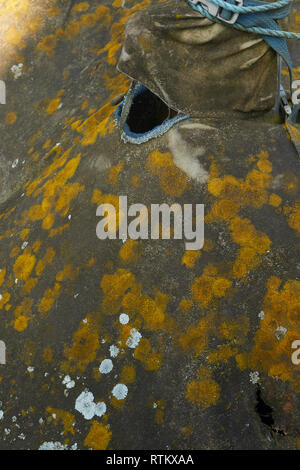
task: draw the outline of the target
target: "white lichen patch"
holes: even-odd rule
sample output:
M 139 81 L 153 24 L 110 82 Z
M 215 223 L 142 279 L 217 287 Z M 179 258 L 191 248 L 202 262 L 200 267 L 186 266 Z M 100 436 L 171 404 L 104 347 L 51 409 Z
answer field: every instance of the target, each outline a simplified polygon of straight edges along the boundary
M 0 420 L 2 420 L 4 415 L 4 413 L 1 409 L 0 411 Z
M 259 320 L 264 320 L 265 316 L 265 315 L 264 311 L 261 311 L 258 315 L 258 317 L 261 319 Z
M 75 387 L 75 381 L 71 379 L 71 377 L 67 375 L 68 376 L 65 376 L 62 382 L 63 385 L 67 385 L 66 386 L 67 389 L 71 389 Z
M 133 348 L 133 349 L 137 347 L 142 337 L 142 335 L 134 328 L 130 331 L 130 335 L 126 342 L 126 344 L 129 348 Z
M 62 444 L 63 443 L 57 442 L 44 442 L 39 448 L 39 450 L 45 450 L 49 451 L 49 450 L 53 451 L 62 450 L 67 450 L 67 446 Z
M 116 384 L 112 391 L 113 396 L 118 400 L 120 400 L 125 399 L 128 393 L 128 389 L 126 385 L 124 384 Z
M 250 382 L 253 384 L 257 384 L 259 382 L 260 378 L 259 373 L 258 371 L 253 371 L 255 372 L 250 372 L 249 374 L 250 378 Z
M 119 352 L 119 348 L 117 346 L 113 345 L 111 345 L 109 349 L 110 353 L 110 356 L 114 358 L 118 356 Z
M 123 313 L 121 315 L 120 313 L 119 319 L 120 323 L 124 325 L 127 324 L 128 324 L 129 320 L 129 316 L 127 314 Z
M 90 392 L 87 390 L 83 392 L 77 397 L 75 404 L 75 409 L 81 413 L 84 417 L 85 419 L 89 420 L 93 418 L 95 414 L 95 408 L 96 406 L 94 402 L 94 395 Z
M 106 374 L 110 373 L 113 368 L 113 364 L 111 360 L 112 359 L 104 359 L 101 363 L 99 367 L 99 372 L 102 374 Z
M 96 404 L 95 411 L 95 415 L 99 417 L 102 417 L 106 412 L 106 404 L 103 402 L 99 402 Z
M 21 77 L 22 75 L 23 63 L 19 63 L 12 66 L 11 69 L 10 69 L 14 77 L 14 79 L 17 79 Z
M 285 327 L 281 326 L 279 326 L 276 330 L 274 334 L 278 341 L 279 341 L 286 336 L 287 330 Z
M 103 402 L 94 403 L 94 396 L 92 392 L 86 390 L 80 394 L 76 400 L 75 405 L 75 409 L 81 413 L 84 417 L 84 418 L 88 420 L 92 419 L 95 415 L 101 418 L 106 412 L 106 404 Z

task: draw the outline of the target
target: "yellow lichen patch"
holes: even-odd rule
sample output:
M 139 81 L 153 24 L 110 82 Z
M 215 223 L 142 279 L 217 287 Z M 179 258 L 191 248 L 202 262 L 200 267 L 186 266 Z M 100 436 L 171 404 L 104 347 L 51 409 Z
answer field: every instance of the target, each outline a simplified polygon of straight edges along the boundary
M 19 332 L 21 332 L 27 329 L 30 318 L 22 315 L 15 320 L 14 325 L 14 329 Z
M 38 311 L 43 314 L 45 314 L 50 311 L 55 301 L 59 296 L 60 295 L 61 287 L 59 283 L 55 283 L 53 288 L 50 288 L 46 290 L 42 299 L 38 307 Z
M 2 298 L 0 300 L 0 309 L 3 309 L 4 305 L 7 304 L 10 299 L 11 296 L 10 293 L 6 292 L 1 294 L 2 296 Z
M 204 410 L 217 403 L 220 397 L 221 387 L 212 379 L 207 379 L 200 381 L 192 381 L 188 383 L 187 388 L 186 399 L 192 403 L 197 405 L 199 407 Z
M 47 11 L 47 15 L 50 16 L 55 17 L 59 15 L 61 11 L 60 8 L 58 8 L 52 7 L 54 8 L 49 8 Z
M 29 294 L 31 291 L 36 285 L 38 281 L 38 279 L 36 278 L 28 278 L 24 284 L 24 285 L 22 289 L 22 293 L 25 294 Z
M 19 253 L 21 249 L 19 248 L 21 247 L 14 247 L 11 252 L 10 251 L 9 257 L 12 258 L 16 257 Z
M 186 314 L 189 312 L 193 305 L 193 301 L 184 298 L 180 301 L 179 306 L 180 311 Z
M 141 243 L 139 241 L 128 239 L 123 245 L 120 250 L 119 255 L 119 256 L 121 260 L 124 264 L 133 264 L 137 263 L 140 258 L 142 254 L 143 250 Z
M 95 143 L 99 135 L 103 137 L 104 136 L 112 133 L 114 128 L 112 118 L 115 109 L 108 103 L 101 108 L 84 121 L 82 125 L 78 127 L 77 131 L 83 133 L 84 136 L 81 142 L 82 145 L 85 146 L 91 145 Z
M 221 362 L 224 363 L 228 362 L 229 359 L 237 354 L 238 349 L 231 346 L 232 345 L 226 344 L 222 344 L 224 345 L 220 345 L 216 351 L 210 353 L 209 356 L 208 361 L 213 364 Z
M 118 183 L 119 177 L 120 174 L 124 167 L 124 162 L 122 162 L 118 164 L 111 167 L 109 170 L 108 177 L 107 175 L 106 181 L 110 184 L 114 186 Z
M 84 445 L 94 450 L 106 450 L 111 439 L 112 433 L 108 430 L 107 426 L 97 422 L 98 421 L 93 421 L 92 425 L 88 434 L 84 442 Z
M 117 272 L 111 275 L 104 275 L 100 285 L 104 293 L 104 298 L 102 302 L 102 309 L 105 314 L 112 315 L 118 313 L 122 305 L 124 295 L 130 288 L 134 287 L 135 283 L 135 276 L 130 272 L 124 269 L 118 269 Z
M 135 367 L 130 365 L 125 365 L 122 370 L 121 373 L 120 378 L 121 382 L 125 384 L 134 382 L 136 377 L 136 374 Z
M 1 287 L 5 279 L 6 273 L 6 268 L 2 268 L 1 270 L 0 268 L 0 285 Z
M 240 354 L 237 358 L 237 362 L 240 368 L 247 368 L 264 372 L 269 376 L 273 378 L 278 378 L 284 382 L 289 381 L 297 392 L 300 393 L 300 373 L 299 368 L 293 366 L 291 358 L 293 350 L 291 346 L 294 341 L 299 339 L 300 299 L 300 282 L 292 280 L 286 282 L 282 285 L 281 280 L 276 277 L 270 277 L 267 283 L 267 291 L 262 308 L 266 317 L 260 321 L 259 327 L 254 339 L 254 345 L 250 353 Z
M 27 279 L 30 275 L 33 269 L 36 262 L 36 257 L 31 252 L 31 251 L 26 249 L 26 251 L 16 259 L 13 269 L 14 269 L 14 273 L 16 278 L 19 279 L 26 281 Z
M 195 279 L 191 287 L 191 290 L 193 298 L 199 305 L 203 307 L 207 307 L 210 303 L 210 302 L 216 298 L 220 298 L 226 296 L 227 292 L 232 286 L 232 281 L 223 277 L 215 277 L 213 271 L 211 276 L 207 271 L 200 277 Z
M 59 106 L 61 102 L 61 99 L 59 98 L 53 98 L 55 99 L 51 100 L 46 110 L 46 112 L 50 115 L 54 114 L 58 109 Z
M 25 240 L 28 239 L 29 233 L 30 233 L 30 229 L 23 229 L 20 234 L 19 236 L 21 240 Z
M 75 280 L 77 277 L 79 273 L 79 268 L 73 268 L 75 267 L 71 264 L 67 264 L 64 268 L 64 269 L 57 273 L 56 278 L 57 281 L 62 282 L 68 279 L 73 280 Z
M 43 353 L 43 357 L 44 361 L 49 363 L 52 362 L 53 358 L 53 350 L 50 348 L 45 348 Z
M 262 232 L 256 230 L 250 221 L 236 216 L 231 222 L 229 226 L 232 234 L 232 238 L 234 242 L 242 246 L 237 258 L 234 263 L 233 268 L 233 276 L 237 278 L 241 278 L 246 276 L 249 270 L 253 269 L 259 265 L 261 261 L 260 257 L 258 256 L 263 254 L 271 247 L 271 241 L 267 235 Z
M 266 173 L 270 173 L 272 170 L 272 163 L 269 161 L 265 159 L 263 159 L 258 161 L 257 166 L 261 172 Z
M 141 183 L 140 178 L 140 176 L 136 174 L 132 175 L 131 179 L 131 183 L 135 188 L 139 188 Z
M 157 175 L 159 179 L 159 183 L 163 191 L 167 194 L 173 197 L 180 197 L 184 192 L 187 186 L 188 180 L 188 176 L 182 172 L 179 168 L 175 166 L 171 153 L 162 153 L 158 150 L 156 150 L 151 153 L 147 159 L 146 166 L 147 170 L 151 172 L 153 175 Z
M 282 201 L 282 198 L 280 196 L 273 193 L 272 193 L 269 198 L 269 204 L 274 207 L 279 207 Z
M 186 267 L 190 269 L 194 267 L 197 260 L 198 259 L 200 258 L 201 254 L 201 252 L 196 250 L 186 250 L 184 254 L 181 261 L 181 264 L 186 266 Z
M 55 255 L 55 252 L 53 248 L 52 247 L 48 247 L 45 254 L 43 258 L 39 260 L 36 266 L 35 271 L 38 277 L 40 276 L 48 264 L 51 264 L 53 259 Z
M 88 315 L 85 322 L 81 322 L 79 329 L 74 333 L 71 347 L 66 347 L 64 353 L 67 360 L 62 366 L 62 370 L 67 373 L 74 371 L 84 371 L 88 365 L 96 359 L 97 352 L 100 346 L 99 337 L 99 332 L 101 325 L 98 318 Z
M 59 227 L 54 229 L 52 227 L 55 221 L 56 213 L 63 217 L 68 213 L 69 207 L 72 201 L 85 188 L 77 183 L 67 183 L 74 175 L 80 162 L 81 156 L 80 154 L 68 161 L 62 170 L 55 174 L 55 171 L 65 163 L 70 151 L 70 150 L 55 160 L 43 173 L 41 177 L 31 184 L 27 189 L 27 195 L 34 193 L 36 197 L 42 194 L 43 198 L 42 203 L 31 206 L 26 215 L 28 219 L 33 221 L 38 220 L 42 220 L 42 228 L 45 230 L 51 230 L 50 237 L 55 236 L 56 232 L 59 233 L 70 225 L 65 223 L 63 228 Z M 48 179 L 42 186 L 38 187 L 45 179 L 54 173 L 53 178 Z
M 38 43 L 37 48 L 38 50 L 43 52 L 49 57 L 53 57 L 55 53 L 55 49 L 57 41 L 56 36 L 52 34 L 45 37 Z
M 213 313 L 209 313 L 199 321 L 197 325 L 193 325 L 188 328 L 187 332 L 179 335 L 178 342 L 179 344 L 184 350 L 191 351 L 198 356 L 203 353 L 206 349 L 208 345 L 210 332 L 214 331 L 215 326 L 214 325 L 215 317 Z
M 291 211 L 288 218 L 288 223 L 291 228 L 295 230 L 300 230 L 300 203 L 296 203 L 291 209 Z
M 74 428 L 75 419 L 74 415 L 66 411 L 60 409 L 56 409 L 51 407 L 46 407 L 46 411 L 54 417 L 55 415 L 54 422 L 56 425 L 60 422 L 62 423 L 64 431 L 63 432 L 64 436 L 69 434 L 73 435 L 75 431 Z
M 10 125 L 14 124 L 17 120 L 17 116 L 16 113 L 12 112 L 11 112 L 7 114 L 5 118 L 5 123 Z
M 74 5 L 74 7 L 72 9 L 73 12 L 83 12 L 88 10 L 89 8 L 89 3 L 87 2 L 82 2 L 76 5 Z

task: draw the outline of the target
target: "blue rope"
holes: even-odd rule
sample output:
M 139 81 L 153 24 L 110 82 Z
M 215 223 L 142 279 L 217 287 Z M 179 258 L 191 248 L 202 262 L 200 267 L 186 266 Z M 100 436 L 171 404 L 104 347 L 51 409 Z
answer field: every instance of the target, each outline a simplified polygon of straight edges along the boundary
M 249 13 L 255 13 L 278 9 L 286 6 L 292 3 L 293 0 L 282 0 L 275 2 L 269 3 L 265 3 L 261 2 L 261 5 L 253 6 L 242 6 L 231 4 L 225 1 L 221 0 L 211 0 L 211 2 L 222 7 L 223 8 L 232 12 L 237 12 L 242 14 Z
M 203 5 L 207 7 L 205 8 L 201 6 L 201 0 L 195 5 L 191 0 L 187 0 L 188 4 L 202 15 L 212 21 L 239 30 L 260 35 L 277 54 L 284 60 L 288 67 L 290 76 L 290 86 L 292 91 L 293 76 L 292 63 L 289 51 L 287 46 L 286 39 L 300 39 L 300 33 L 282 31 L 278 25 L 277 20 L 284 18 L 290 13 L 291 4 L 293 0 L 281 0 L 271 3 L 266 3 L 259 0 L 244 0 L 245 6 L 235 5 L 235 0 L 203 0 Z M 297 104 L 291 107 L 292 113 L 286 120 L 287 126 L 293 142 L 300 157 L 300 142 L 296 141 L 291 128 L 295 126 L 299 128 L 300 119 L 299 117 L 300 111 Z M 211 7 L 211 3 L 220 7 L 219 11 L 212 8 L 213 15 L 206 9 Z M 233 18 L 235 13 L 239 13 L 238 18 Z M 233 20 L 230 22 L 232 16 Z
M 229 24 L 229 26 L 241 31 L 267 36 L 282 38 L 287 39 L 300 39 L 300 33 L 291 32 L 267 28 L 263 28 L 258 26 L 244 26 L 238 22 L 233 24 Z M 261 10 L 256 10 L 256 13 L 260 12 L 262 13 L 266 12 L 270 10 L 270 8 L 266 8 L 266 4 L 255 7 L 243 7 L 229 4 L 225 1 L 221 0 L 209 0 L 213 3 L 229 11 L 234 12 L 239 12 L 242 14 L 249 14 L 253 13 L 254 8 L 264 8 Z M 195 5 L 188 1 L 189 5 L 196 11 L 197 11 L 204 16 L 213 21 L 222 24 L 228 24 L 216 17 L 211 15 L 208 11 L 199 4 Z M 277 6 L 276 9 L 281 8 L 291 3 L 291 0 L 281 0 L 280 2 L 276 2 L 276 5 L 281 4 L 280 7 Z M 267 4 L 268 6 L 273 4 Z

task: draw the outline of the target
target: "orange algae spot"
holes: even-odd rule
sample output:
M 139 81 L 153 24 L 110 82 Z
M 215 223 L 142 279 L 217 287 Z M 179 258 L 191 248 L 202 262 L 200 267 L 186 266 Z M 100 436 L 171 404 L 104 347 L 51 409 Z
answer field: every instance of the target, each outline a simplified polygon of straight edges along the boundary
M 7 114 L 5 118 L 5 123 L 11 125 L 15 123 L 17 119 L 17 117 L 16 113 L 12 112 L 11 112 Z
M 217 403 L 220 397 L 221 387 L 212 379 L 207 379 L 200 381 L 192 381 L 188 383 L 187 388 L 186 399 L 192 403 L 197 405 L 199 407 L 204 410 Z
M 24 253 L 17 258 L 14 265 L 14 273 L 17 279 L 21 279 L 26 281 L 27 279 L 30 275 L 33 269 L 36 262 L 36 257 L 28 251 L 28 252 Z
M 109 431 L 107 427 L 102 424 L 97 422 L 98 421 L 93 421 L 92 425 L 88 434 L 84 442 L 85 446 L 93 449 L 94 450 L 106 450 L 111 439 L 112 434 L 111 431 Z
M 182 172 L 178 167 L 176 167 L 173 161 L 171 153 L 162 153 L 158 150 L 154 150 L 149 156 L 146 163 L 146 168 L 154 175 L 158 176 L 160 185 L 164 192 L 169 195 L 173 197 L 180 197 L 184 192 L 187 186 L 188 180 L 187 175 Z

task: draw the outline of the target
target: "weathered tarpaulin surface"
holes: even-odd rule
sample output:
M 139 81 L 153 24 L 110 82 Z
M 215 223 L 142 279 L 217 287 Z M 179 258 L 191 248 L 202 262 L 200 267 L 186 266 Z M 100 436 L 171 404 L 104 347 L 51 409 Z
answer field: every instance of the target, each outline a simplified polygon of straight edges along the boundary
M 41 2 L 41 10 L 33 10 L 31 2 L 0 1 L 2 18 L 9 16 L 3 28 L 10 64 L 1 72 L 7 86 L 7 104 L 0 106 L 1 147 L 0 338 L 7 346 L 6 365 L 0 365 L 0 449 L 68 448 L 91 449 L 297 449 L 300 445 L 299 417 L 300 368 L 291 361 L 291 343 L 299 337 L 299 202 L 299 162 L 283 126 L 265 122 L 198 119 L 178 126 L 160 138 L 139 146 L 124 144 L 114 123 L 115 108 L 110 100 L 128 89 L 129 79 L 115 71 L 122 45 L 125 19 L 141 8 L 149 7 L 151 2 L 115 2 Z M 118 209 L 118 195 L 127 195 L 129 204 L 174 203 L 205 203 L 205 246 L 200 252 L 185 251 L 184 241 L 152 240 L 139 241 L 101 240 L 96 239 L 96 206 L 109 202 Z M 299 79 L 299 49 L 292 45 L 296 75 Z M 299 13 L 293 12 L 293 29 L 299 28 Z M 119 320 L 121 312 L 129 316 L 128 323 Z
M 148 10 L 137 14 L 128 23 L 126 29 L 126 38 L 118 66 L 119 70 L 140 81 L 174 109 L 196 116 L 227 115 L 231 112 L 246 112 L 269 111 L 275 104 L 277 93 L 277 56 L 263 39 L 256 35 L 240 32 L 210 21 L 199 14 L 183 1 L 170 0 Z

